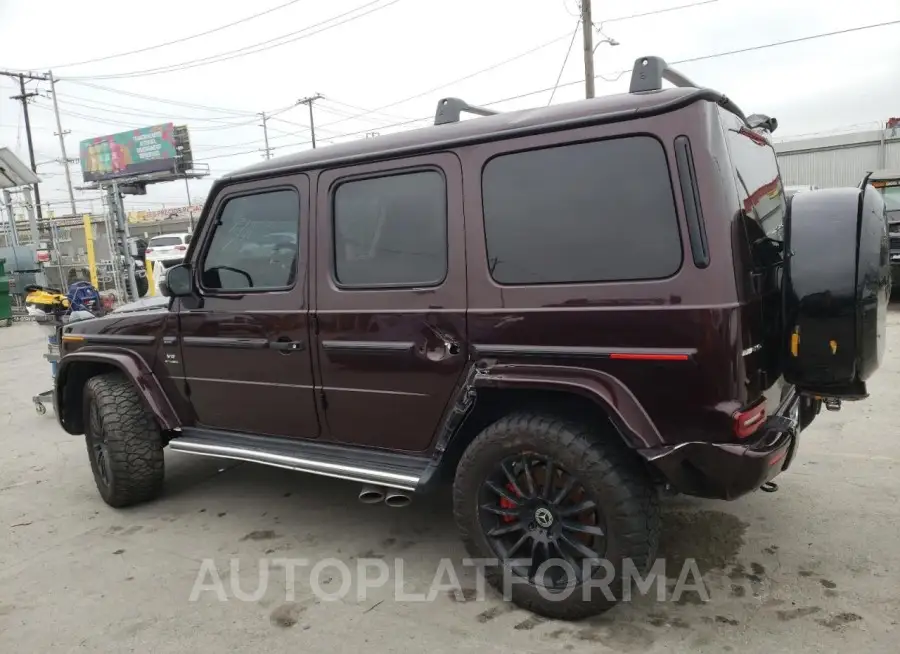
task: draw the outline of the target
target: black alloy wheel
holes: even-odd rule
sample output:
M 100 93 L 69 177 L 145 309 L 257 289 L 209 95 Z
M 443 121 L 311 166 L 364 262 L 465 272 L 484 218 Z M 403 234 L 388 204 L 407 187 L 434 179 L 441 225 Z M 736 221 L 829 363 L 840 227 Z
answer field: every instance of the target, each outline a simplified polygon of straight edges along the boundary
M 529 452 L 503 459 L 481 487 L 479 501 L 479 520 L 486 536 L 499 559 L 510 566 L 513 572 L 551 591 L 559 591 L 582 582 L 599 563 L 606 553 L 606 529 L 602 513 L 596 503 L 588 497 L 579 480 L 551 457 Z
M 517 605 L 552 619 L 575 620 L 605 612 L 623 597 L 624 572 L 631 566 L 642 574 L 649 570 L 655 556 L 660 527 L 658 493 L 637 456 L 626 447 L 610 424 L 573 419 L 549 413 L 522 410 L 506 415 L 483 429 L 467 446 L 455 470 L 453 493 L 454 517 L 467 551 L 474 560 L 486 562 L 483 573 L 490 586 Z
M 99 405 L 94 402 L 90 404 L 87 435 L 90 453 L 96 467 L 96 482 L 109 489 L 112 478 L 112 472 L 110 464 L 109 448 L 101 420 Z

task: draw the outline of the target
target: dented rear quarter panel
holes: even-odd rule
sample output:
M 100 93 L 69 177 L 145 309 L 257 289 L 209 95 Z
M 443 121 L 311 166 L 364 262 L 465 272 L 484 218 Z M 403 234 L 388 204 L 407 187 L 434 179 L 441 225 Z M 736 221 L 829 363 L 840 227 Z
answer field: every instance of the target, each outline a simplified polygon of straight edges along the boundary
M 458 150 L 467 179 L 465 214 L 467 241 L 468 297 L 468 335 L 483 383 L 498 386 L 521 384 L 590 393 L 610 404 L 623 423 L 634 431 L 632 442 L 638 448 L 686 442 L 733 439 L 731 415 L 746 401 L 745 363 L 741 354 L 745 337 L 732 255 L 735 217 L 734 200 L 720 179 L 731 174 L 714 104 L 702 101 L 661 116 L 476 145 Z M 682 240 L 683 260 L 680 269 L 669 278 L 649 281 L 501 286 L 493 280 L 488 268 L 482 203 L 481 170 L 491 157 L 513 151 L 589 140 L 648 134 L 655 136 L 666 151 Z M 697 268 L 692 259 L 674 159 L 674 138 L 686 134 L 691 142 L 711 256 L 708 268 Z M 657 351 L 687 353 L 687 360 L 615 360 L 608 355 L 614 351 L 629 352 Z

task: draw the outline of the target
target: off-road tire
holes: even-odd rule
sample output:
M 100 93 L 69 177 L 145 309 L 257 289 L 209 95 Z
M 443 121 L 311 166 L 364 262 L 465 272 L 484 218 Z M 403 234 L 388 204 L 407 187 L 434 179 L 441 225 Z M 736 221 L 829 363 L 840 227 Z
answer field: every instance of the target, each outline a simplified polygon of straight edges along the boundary
M 105 502 L 114 507 L 124 507 L 156 498 L 161 493 L 164 476 L 164 463 L 163 444 L 159 427 L 146 409 L 133 385 L 121 373 L 111 373 L 92 377 L 86 384 L 84 395 L 84 417 L 86 445 L 97 489 Z M 105 453 L 100 457 L 96 445 L 105 444 Z M 93 433 L 95 422 L 99 422 L 100 434 Z
M 466 449 L 457 468 L 453 491 L 454 516 L 468 553 L 474 558 L 496 558 L 497 554 L 490 545 L 479 520 L 479 489 L 501 460 L 520 452 L 532 452 L 553 458 L 581 483 L 585 491 L 603 513 L 607 530 L 607 548 L 603 557 L 613 565 L 616 575 L 610 586 L 611 602 L 599 588 L 590 589 L 590 598 L 585 599 L 581 585 L 565 599 L 547 599 L 531 584 L 511 583 L 511 598 L 514 603 L 537 614 L 555 619 L 576 620 L 601 613 L 613 607 L 621 598 L 623 561 L 630 559 L 642 576 L 654 563 L 660 533 L 658 493 L 635 457 L 612 430 L 545 414 L 518 412 L 503 418 L 484 429 Z M 503 592 L 503 571 L 499 566 L 485 568 L 485 578 L 497 591 Z

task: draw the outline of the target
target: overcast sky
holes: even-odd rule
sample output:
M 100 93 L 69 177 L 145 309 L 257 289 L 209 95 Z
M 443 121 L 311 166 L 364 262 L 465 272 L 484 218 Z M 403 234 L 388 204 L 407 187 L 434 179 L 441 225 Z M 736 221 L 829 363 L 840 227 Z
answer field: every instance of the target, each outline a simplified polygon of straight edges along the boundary
M 452 95 L 480 105 L 554 86 L 576 26 L 577 0 L 295 0 L 258 0 L 250 4 L 191 0 L 156 0 L 152 3 L 105 0 L 0 0 L 0 69 L 52 70 L 60 80 L 58 91 L 69 156 L 76 156 L 82 139 L 170 121 L 188 125 L 196 161 L 209 163 L 211 178 L 262 159 L 263 135 L 256 112 L 285 110 L 270 122 L 270 141 L 276 156 L 310 147 L 306 106 L 289 108 L 300 98 L 320 92 L 325 98 L 315 104 L 318 145 L 426 125 L 428 121 L 399 125 L 412 119 L 432 116 L 439 98 Z M 763 112 L 779 118 L 778 137 L 875 128 L 889 117 L 900 115 L 900 24 L 688 63 L 678 67 L 697 82 L 727 93 L 748 113 Z M 699 0 L 595 0 L 594 22 L 620 46 L 599 45 L 595 60 L 596 72 L 614 81 L 597 80 L 597 95 L 626 92 L 629 75 L 624 73 L 637 57 L 650 54 L 677 61 L 900 19 L 898 0 L 718 0 L 655 15 L 619 20 L 635 14 L 693 4 Z M 20 104 L 7 98 L 18 90 L 15 80 L 0 77 L 0 143 L 28 159 Z M 39 96 L 30 109 L 38 163 L 60 157 L 50 99 Z M 583 61 L 579 31 L 552 102 L 571 102 L 583 97 Z M 130 209 L 153 209 L 186 203 L 183 182 L 151 186 L 148 195 L 127 200 Z M 68 212 L 62 167 L 56 163 L 40 165 L 42 200 L 52 202 L 57 215 Z M 201 37 L 131 55 L 69 65 L 154 46 L 204 32 L 283 5 L 269 13 Z M 548 104 L 549 90 L 493 105 L 505 111 Z M 210 181 L 191 181 L 191 197 L 203 199 Z M 221 53 L 232 53 L 229 59 L 206 65 L 194 65 Z M 150 74 L 152 70 L 189 63 L 192 67 Z M 47 83 L 30 83 L 29 90 L 47 91 Z M 98 192 L 77 192 L 77 198 L 98 197 Z M 266 49 L 248 56 L 241 48 Z M 86 200 L 78 211 L 90 210 Z

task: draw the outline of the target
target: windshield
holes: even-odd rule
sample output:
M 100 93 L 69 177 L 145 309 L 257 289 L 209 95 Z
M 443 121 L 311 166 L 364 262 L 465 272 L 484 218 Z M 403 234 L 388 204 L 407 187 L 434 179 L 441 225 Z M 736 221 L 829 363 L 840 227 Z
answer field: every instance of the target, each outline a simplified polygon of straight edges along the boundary
M 150 247 L 173 246 L 182 244 L 181 238 L 176 236 L 166 236 L 162 237 L 155 237 L 150 240 Z

